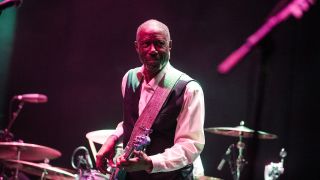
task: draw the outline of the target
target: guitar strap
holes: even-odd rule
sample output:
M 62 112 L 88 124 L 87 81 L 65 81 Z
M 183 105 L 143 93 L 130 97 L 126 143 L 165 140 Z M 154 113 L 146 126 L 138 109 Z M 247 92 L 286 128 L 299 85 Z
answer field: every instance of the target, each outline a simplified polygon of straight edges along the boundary
M 166 101 L 173 88 L 183 74 L 182 72 L 178 70 L 173 68 L 173 70 L 165 74 L 159 83 L 158 87 L 156 88 L 154 93 L 147 104 L 139 117 L 136 122 L 133 129 L 129 140 L 125 149 L 124 148 L 125 151 L 133 147 L 133 142 L 136 136 L 145 135 L 145 129 L 150 129 L 159 112 L 163 105 Z

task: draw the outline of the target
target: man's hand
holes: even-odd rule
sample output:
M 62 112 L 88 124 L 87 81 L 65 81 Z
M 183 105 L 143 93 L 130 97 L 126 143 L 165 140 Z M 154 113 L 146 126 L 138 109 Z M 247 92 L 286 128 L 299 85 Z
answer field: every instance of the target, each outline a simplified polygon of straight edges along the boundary
M 132 172 L 144 170 L 148 172 L 151 172 L 153 167 L 152 161 L 150 157 L 146 155 L 143 151 L 134 151 L 134 158 L 127 160 L 122 156 L 118 157 L 117 160 L 117 167 L 124 170 L 128 172 Z
M 107 169 L 107 164 L 112 167 L 115 167 L 115 165 L 113 161 L 113 157 L 115 156 L 115 147 L 118 139 L 117 136 L 113 135 L 111 135 L 106 141 L 100 149 L 96 156 L 96 167 L 100 172 L 105 174 L 106 173 L 107 173 L 106 167 Z

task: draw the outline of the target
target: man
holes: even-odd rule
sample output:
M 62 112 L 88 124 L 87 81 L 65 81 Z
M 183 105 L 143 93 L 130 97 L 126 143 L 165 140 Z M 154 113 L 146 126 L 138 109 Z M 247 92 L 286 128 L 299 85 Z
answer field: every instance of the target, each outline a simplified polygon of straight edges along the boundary
M 173 68 L 169 62 L 172 43 L 168 27 L 164 24 L 154 19 L 145 22 L 138 27 L 136 35 L 135 47 L 143 67 L 141 67 L 129 70 L 123 78 L 122 85 L 122 92 L 124 99 L 124 117 L 123 121 L 119 123 L 114 134 L 108 138 L 99 151 L 97 155 L 96 167 L 102 172 L 106 174 L 105 164 L 107 159 L 109 166 L 116 166 L 126 171 L 126 179 L 157 179 L 161 180 L 178 179 L 192 179 L 193 162 L 200 154 L 204 147 L 205 142 L 203 126 L 204 122 L 204 100 L 202 88 L 198 83 L 185 74 L 182 75 L 173 88 L 166 101 L 155 120 L 152 127 L 153 132 L 150 134 L 151 142 L 146 148 L 146 152 L 140 151 L 134 151 L 134 157 L 127 160 L 122 156 L 118 157 L 115 165 L 112 160 L 115 154 L 114 148 L 120 138 L 123 139 L 124 147 L 130 138 L 134 124 L 145 107 L 158 86 L 162 86 L 162 78 L 170 75 L 177 70 Z

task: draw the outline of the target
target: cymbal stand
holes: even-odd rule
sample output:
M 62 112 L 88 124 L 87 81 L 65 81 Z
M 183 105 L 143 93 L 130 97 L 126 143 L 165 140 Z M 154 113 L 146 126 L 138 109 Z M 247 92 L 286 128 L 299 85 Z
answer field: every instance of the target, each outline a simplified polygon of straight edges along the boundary
M 45 180 L 47 175 L 48 175 L 48 173 L 46 169 L 44 169 L 41 175 L 41 176 L 40 180 Z
M 46 180 L 47 175 L 49 174 L 46 168 L 43 168 L 43 170 L 41 174 L 40 180 Z M 48 166 L 50 166 L 49 162 L 51 161 L 47 158 L 44 159 L 44 164 Z
M 239 142 L 238 140 L 236 147 L 237 145 L 238 151 L 238 156 L 236 160 L 236 173 L 233 173 L 234 180 L 239 180 L 240 178 L 241 172 L 245 164 L 247 163 L 245 159 L 244 160 L 244 155 L 245 143 L 243 142 L 243 138 L 244 134 L 241 130 L 239 133 Z M 244 126 L 244 121 L 241 121 L 240 124 L 240 126 Z
M 15 180 L 18 180 L 19 179 L 18 174 L 19 176 L 19 171 L 18 167 L 16 167 L 14 177 Z M 17 150 L 17 160 L 20 160 L 21 155 L 21 151 L 19 147 Z
M 246 163 L 246 159 L 245 161 L 243 153 L 244 152 L 245 144 L 243 141 L 243 132 L 240 132 L 239 141 L 238 140 L 237 144 L 238 152 L 239 150 L 238 156 L 236 160 L 236 173 L 232 175 L 234 175 L 234 180 L 239 180 L 240 178 L 241 171 Z

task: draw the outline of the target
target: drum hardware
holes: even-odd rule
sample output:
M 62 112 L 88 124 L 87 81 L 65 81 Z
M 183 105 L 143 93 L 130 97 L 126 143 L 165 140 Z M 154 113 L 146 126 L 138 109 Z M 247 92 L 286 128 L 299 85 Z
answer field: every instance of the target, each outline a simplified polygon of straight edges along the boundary
M 274 180 L 278 179 L 280 175 L 284 173 L 284 169 L 283 165 L 284 163 L 284 159 L 287 155 L 287 153 L 284 148 L 282 148 L 279 154 L 280 158 L 281 156 L 281 161 L 279 163 L 275 163 L 271 162 L 271 163 L 265 166 L 264 175 L 264 179 L 267 180 Z
M 103 174 L 98 171 L 94 169 L 90 169 L 90 170 L 83 171 L 82 175 L 81 176 L 77 175 L 76 176 L 75 180 L 109 180 L 109 175 L 107 174 L 108 175 Z
M 91 169 L 93 168 L 92 161 L 90 157 L 89 152 L 87 148 L 83 146 L 78 146 L 73 152 L 71 159 L 71 164 L 74 169 L 79 170 L 86 170 Z M 79 151 L 84 151 L 84 155 L 77 155 Z M 75 157 L 77 154 L 76 160 L 77 160 L 75 164 Z
M 221 170 L 226 160 L 228 161 L 231 171 L 234 180 L 239 180 L 241 175 L 241 172 L 244 167 L 247 163 L 247 162 L 244 157 L 244 153 L 245 145 L 243 138 L 249 138 L 256 137 L 259 139 L 276 139 L 278 135 L 268 133 L 263 131 L 256 131 L 251 129 L 244 126 L 244 121 L 240 121 L 240 126 L 234 127 L 219 127 L 205 128 L 205 131 L 216 134 L 227 136 L 238 137 L 239 139 L 236 145 L 236 147 L 238 150 L 238 154 L 237 158 L 230 158 L 233 153 L 233 149 L 234 145 L 232 144 L 229 146 L 224 156 L 224 157 L 219 164 L 217 170 Z
M 238 158 L 236 160 L 236 171 L 233 170 L 232 173 L 235 180 L 239 180 L 240 178 L 240 174 L 244 166 L 247 162 L 244 158 L 243 151 L 244 153 L 245 143 L 243 141 L 243 133 L 244 132 L 240 131 L 239 136 L 239 141 L 237 142 L 238 154 Z M 244 126 L 244 121 L 241 121 L 240 124 L 240 126 Z
M 106 180 L 110 178 L 108 177 L 110 176 L 99 173 L 97 170 L 93 169 L 92 161 L 88 150 L 85 146 L 78 146 L 73 152 L 71 159 L 71 164 L 74 169 L 77 170 L 76 178 L 74 179 L 79 180 Z
M 231 158 L 232 158 L 231 155 L 233 155 L 234 149 L 233 151 L 234 145 L 235 144 L 231 144 L 227 149 L 224 155 L 224 156 L 220 162 L 217 168 L 217 170 L 221 171 L 226 161 L 228 162 L 232 170 L 233 168 Z

